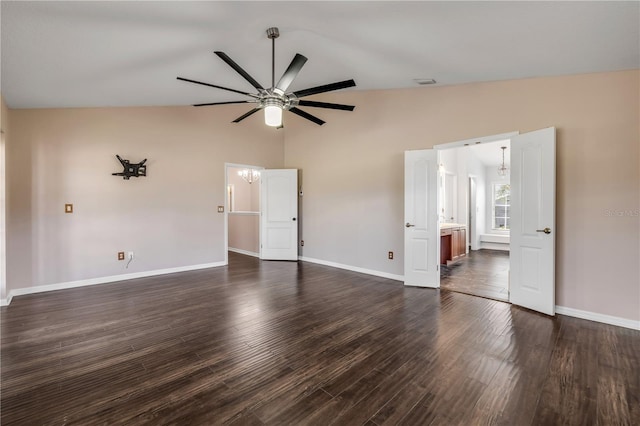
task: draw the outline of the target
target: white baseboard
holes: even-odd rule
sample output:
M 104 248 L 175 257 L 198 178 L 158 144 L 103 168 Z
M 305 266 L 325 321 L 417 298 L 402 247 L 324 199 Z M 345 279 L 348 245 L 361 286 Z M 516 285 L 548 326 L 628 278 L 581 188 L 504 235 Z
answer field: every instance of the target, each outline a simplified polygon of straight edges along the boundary
M 481 242 L 504 244 L 510 245 L 510 235 L 506 234 L 482 234 L 479 236 L 480 242 Z
M 559 314 L 592 321 L 628 328 L 638 330 L 640 330 L 640 321 L 632 320 L 598 313 L 570 308 L 556 305 L 556 313 Z
M 498 250 L 503 251 L 510 251 L 510 245 L 508 244 L 499 243 L 487 242 L 481 242 L 479 247 L 482 249 Z
M 241 254 L 255 257 L 259 257 L 259 253 L 248 251 L 246 250 L 229 247 L 228 246 L 228 251 L 229 251 Z
M 337 268 L 357 272 L 389 279 L 399 281 L 404 281 L 404 276 L 364 268 L 347 265 L 323 260 L 299 256 L 299 260 Z
M 225 261 L 218 262 L 155 270 L 132 273 L 81 280 L 39 286 L 14 289 L 9 292 L 6 299 L 2 299 L 0 302 L 7 302 L 1 305 L 5 306 L 9 305 L 13 297 L 23 295 L 81 287 L 115 282 L 161 275 L 198 270 L 222 266 L 226 265 Z
M 11 302 L 13 296 L 10 294 L 9 293 L 5 299 L 0 299 L 0 306 L 8 306 Z

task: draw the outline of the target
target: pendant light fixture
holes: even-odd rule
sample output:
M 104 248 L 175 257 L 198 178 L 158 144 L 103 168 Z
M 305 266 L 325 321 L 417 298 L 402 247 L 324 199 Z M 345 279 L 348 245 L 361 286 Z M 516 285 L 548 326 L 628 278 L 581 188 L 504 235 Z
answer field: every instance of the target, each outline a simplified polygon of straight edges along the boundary
M 507 147 L 505 146 L 503 146 L 501 147 L 502 151 L 502 163 L 500 167 L 499 167 L 497 171 L 499 176 L 503 177 L 507 175 L 508 169 L 505 165 L 505 151 Z

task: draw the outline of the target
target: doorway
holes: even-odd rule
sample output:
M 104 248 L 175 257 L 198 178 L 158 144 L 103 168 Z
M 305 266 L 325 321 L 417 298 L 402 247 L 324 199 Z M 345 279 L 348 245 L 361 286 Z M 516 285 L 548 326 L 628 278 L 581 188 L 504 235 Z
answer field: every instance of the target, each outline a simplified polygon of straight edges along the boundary
M 228 264 L 228 251 L 256 257 L 260 256 L 260 212 L 261 174 L 264 168 L 257 166 L 226 163 L 225 168 L 225 181 L 226 197 L 225 202 L 226 260 Z
M 447 229 L 450 238 L 448 247 L 440 242 L 444 236 L 443 223 L 437 218 L 441 211 L 441 200 L 439 196 L 442 186 L 442 175 L 444 168 L 440 161 L 442 152 L 446 149 L 507 139 L 511 141 L 511 155 L 509 228 L 509 303 L 550 315 L 555 315 L 555 191 L 556 172 L 555 168 L 556 132 L 555 126 L 520 134 L 516 132 L 473 139 L 435 146 L 431 149 L 405 151 L 404 211 L 405 231 L 404 286 L 440 288 L 440 263 L 455 252 L 455 256 L 464 256 L 466 249 L 461 242 L 466 240 L 466 228 L 454 223 L 448 224 L 459 229 Z M 496 213 L 496 224 L 503 223 L 505 218 Z M 456 248 L 447 253 L 449 247 Z
M 225 257 L 225 264 L 229 264 L 229 251 L 266 260 L 298 260 L 298 169 L 267 169 L 259 166 L 225 163 L 225 204 L 224 209 Z
M 442 175 L 442 189 L 439 193 L 441 210 L 440 224 L 441 246 L 440 283 L 444 289 L 502 301 L 509 301 L 510 203 L 510 138 L 500 140 L 478 141 L 460 146 L 443 148 L 440 152 L 439 170 Z M 456 248 L 456 239 L 462 240 Z M 455 252 L 450 255 L 447 250 Z M 452 237 L 453 243 L 448 242 Z

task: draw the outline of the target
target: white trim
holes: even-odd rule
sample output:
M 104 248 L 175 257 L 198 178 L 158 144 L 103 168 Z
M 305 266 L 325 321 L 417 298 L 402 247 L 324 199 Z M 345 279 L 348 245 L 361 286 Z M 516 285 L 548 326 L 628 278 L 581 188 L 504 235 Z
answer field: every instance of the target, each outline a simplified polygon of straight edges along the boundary
M 0 306 L 4 306 L 3 302 L 9 300 L 6 304 L 10 302 L 10 298 L 6 294 L 6 237 L 7 233 L 6 220 L 6 199 L 7 195 L 6 182 L 6 143 L 4 130 L 1 130 L 0 139 L 0 295 L 7 298 L 0 300 Z
M 307 262 L 328 266 L 351 271 L 380 277 L 398 281 L 404 281 L 404 276 L 363 268 L 342 264 L 323 260 L 299 256 L 298 259 Z
M 193 265 L 141 272 L 102 277 L 45 285 L 15 289 L 10 291 L 6 300 L 6 305 L 8 305 L 13 297 L 23 295 L 88 286 L 115 282 L 161 275 L 198 270 L 216 267 L 224 266 L 228 263 L 222 262 Z M 4 298 L 0 303 L 5 301 Z
M 228 251 L 250 256 L 257 257 L 259 258 L 259 253 L 236 248 L 228 247 Z
M 520 134 L 520 131 L 513 131 L 511 132 L 487 136 L 469 139 L 446 143 L 434 145 L 433 148 L 438 150 L 454 148 L 462 147 L 468 145 L 474 145 L 478 143 L 486 143 L 495 142 L 512 138 L 512 137 Z
M 487 249 L 491 250 L 504 251 L 510 252 L 510 246 L 507 242 L 507 244 L 503 243 L 487 242 L 480 242 L 479 250 Z
M 556 305 L 555 308 L 556 314 L 564 315 L 582 319 L 598 322 L 631 329 L 640 330 L 640 321 L 627 319 L 598 313 L 580 310 Z
M 503 244 L 507 244 L 507 246 L 510 242 L 510 235 L 508 234 L 480 234 L 480 242 L 497 243 Z
M 229 211 L 228 213 L 229 215 L 248 216 L 252 215 L 256 216 L 260 215 L 260 212 L 258 211 Z
M 6 299 L 0 299 L 0 306 L 7 306 L 10 304 L 13 297 L 13 295 L 11 294 L 9 294 Z

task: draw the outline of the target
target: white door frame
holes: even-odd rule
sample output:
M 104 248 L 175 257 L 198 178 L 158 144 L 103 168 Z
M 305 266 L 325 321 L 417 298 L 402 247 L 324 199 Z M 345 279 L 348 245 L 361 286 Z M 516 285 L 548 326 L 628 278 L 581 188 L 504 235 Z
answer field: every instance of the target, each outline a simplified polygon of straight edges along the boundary
M 7 293 L 6 282 L 6 197 L 6 168 L 5 164 L 6 158 L 6 147 L 5 134 L 4 130 L 0 129 L 0 184 L 0 296 L 0 306 L 6 305 L 9 297 Z
M 480 143 L 485 143 L 494 142 L 506 139 L 510 139 L 512 137 L 520 134 L 519 130 L 506 133 L 474 138 L 464 140 L 441 144 L 436 145 L 432 148 L 439 150 L 449 149 L 452 148 L 456 148 L 473 145 Z
M 472 250 L 478 250 L 477 225 L 477 176 L 469 173 L 467 177 L 468 189 L 468 206 L 467 217 L 468 221 L 467 244 L 467 249 Z M 471 189 L 473 186 L 473 192 Z
M 228 219 L 229 207 L 228 202 L 227 189 L 229 184 L 228 180 L 229 172 L 229 168 L 243 168 L 260 170 L 264 170 L 266 167 L 261 166 L 233 163 L 225 163 L 224 172 L 225 177 L 224 182 L 224 193 L 225 194 L 224 209 L 224 264 L 228 266 L 228 250 L 229 226 Z M 258 231 L 259 245 L 261 246 L 261 239 L 260 219 L 259 222 L 258 227 Z M 260 204 L 263 202 L 260 200 Z

